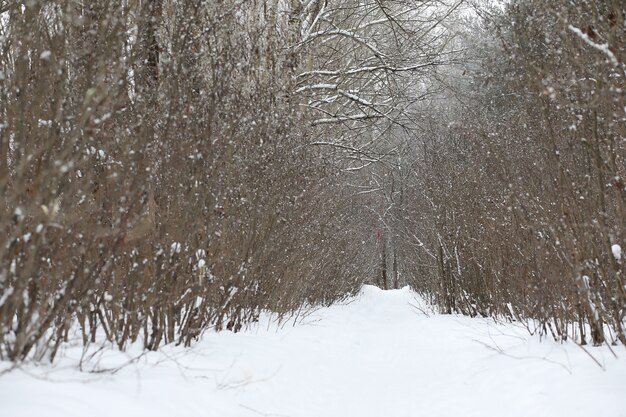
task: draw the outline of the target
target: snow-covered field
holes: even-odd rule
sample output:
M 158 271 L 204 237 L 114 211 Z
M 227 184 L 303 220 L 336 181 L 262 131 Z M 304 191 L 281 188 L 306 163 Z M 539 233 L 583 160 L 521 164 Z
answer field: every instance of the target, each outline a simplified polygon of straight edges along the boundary
M 496 324 L 491 320 L 420 313 L 428 308 L 408 290 L 383 291 L 365 286 L 361 295 L 354 300 L 310 313 L 297 324 L 290 323 L 279 329 L 265 322 L 257 328 L 241 333 L 208 333 L 191 350 L 173 346 L 142 355 L 137 351 L 120 353 L 108 348 L 84 364 L 89 369 L 120 368 L 115 371 L 92 373 L 79 371 L 77 365 L 81 349 L 66 349 L 56 365 L 27 365 L 0 376 L 0 416 L 13 417 L 177 416 L 230 417 L 268 416 L 311 417 L 420 417 L 586 416 L 626 417 L 626 349 L 614 347 L 617 358 L 606 348 L 587 347 L 587 352 L 573 343 L 561 344 L 529 336 L 525 329 L 515 324 Z M 604 370 L 591 359 L 588 353 L 604 366 Z

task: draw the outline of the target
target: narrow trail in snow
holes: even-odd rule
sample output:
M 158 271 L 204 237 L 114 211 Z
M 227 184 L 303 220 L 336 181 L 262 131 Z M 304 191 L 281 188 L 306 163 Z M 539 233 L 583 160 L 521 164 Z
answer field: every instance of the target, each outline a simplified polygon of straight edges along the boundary
M 190 350 L 172 346 L 149 353 L 113 374 L 92 375 L 76 372 L 74 359 L 79 353 L 68 349 L 63 360 L 53 368 L 28 366 L 26 372 L 15 371 L 0 378 L 0 415 L 13 417 L 38 415 L 55 416 L 208 416 L 223 417 L 274 416 L 304 417 L 499 416 L 582 416 L 625 417 L 626 413 L 624 398 L 626 375 L 625 351 L 617 352 L 620 359 L 615 359 L 606 348 L 588 348 L 607 370 L 596 365 L 580 347 L 531 337 L 520 325 L 496 324 L 490 320 L 419 313 L 428 307 L 408 289 L 384 291 L 366 285 L 360 296 L 346 303 L 315 311 L 295 326 L 287 325 L 278 330 L 272 325 L 236 334 L 228 333 L 208 334 Z M 128 360 L 129 355 L 107 350 L 100 359 L 99 367 L 115 366 Z

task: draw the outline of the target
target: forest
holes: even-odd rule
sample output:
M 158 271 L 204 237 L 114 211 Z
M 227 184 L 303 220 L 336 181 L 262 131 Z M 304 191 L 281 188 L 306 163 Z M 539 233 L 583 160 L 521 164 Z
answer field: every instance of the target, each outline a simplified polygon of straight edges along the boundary
M 28 360 L 53 362 L 61 346 L 77 335 L 84 346 L 107 342 L 122 350 L 137 343 L 150 352 L 168 344 L 191 346 L 205 331 L 244 330 L 268 311 L 287 321 L 305 306 L 327 306 L 358 293 L 365 283 L 389 290 L 409 286 L 443 313 L 524 323 L 530 333 L 583 345 L 626 345 L 626 183 L 626 6 L 622 0 L 519 0 L 501 1 L 455 0 L 0 0 L 0 359 L 16 363 Z

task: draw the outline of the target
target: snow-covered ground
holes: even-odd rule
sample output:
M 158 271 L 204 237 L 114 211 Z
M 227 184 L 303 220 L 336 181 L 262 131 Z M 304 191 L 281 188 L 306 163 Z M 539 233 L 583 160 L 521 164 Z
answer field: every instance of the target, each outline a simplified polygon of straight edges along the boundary
M 435 417 L 592 416 L 613 417 L 626 416 L 626 348 L 615 347 L 616 359 L 606 347 L 583 349 L 571 343 L 561 344 L 531 336 L 521 326 L 465 317 L 424 314 L 425 306 L 408 288 L 389 292 L 366 286 L 359 297 L 349 302 L 314 311 L 294 326 L 290 323 L 279 329 L 267 322 L 255 329 L 240 333 L 208 333 L 191 350 L 173 346 L 142 355 L 136 350 L 122 354 L 107 348 L 85 364 L 90 369 L 114 368 L 126 364 L 114 372 L 88 373 L 76 369 L 80 349 L 67 349 L 55 365 L 28 365 L 0 376 L 0 416 L 15 417 L 177 416 L 230 417 L 268 416 L 311 417 Z M 603 365 L 603 369 L 591 359 L 588 353 Z

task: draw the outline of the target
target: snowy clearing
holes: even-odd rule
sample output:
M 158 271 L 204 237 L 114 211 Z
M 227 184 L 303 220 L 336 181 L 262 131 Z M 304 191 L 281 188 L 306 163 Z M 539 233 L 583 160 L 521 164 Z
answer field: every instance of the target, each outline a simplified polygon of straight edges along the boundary
M 367 286 L 356 299 L 311 313 L 295 326 L 290 323 L 278 330 L 267 322 L 255 329 L 240 333 L 208 333 L 191 349 L 170 346 L 142 355 L 137 351 L 122 353 L 107 349 L 97 355 L 97 366 L 102 369 L 130 362 L 115 372 L 87 373 L 76 369 L 81 348 L 66 349 L 55 365 L 27 365 L 0 376 L 0 415 L 14 417 L 103 416 L 199 416 L 234 417 L 264 416 L 315 417 L 377 416 L 477 416 L 597 416 L 610 417 L 626 416 L 626 353 L 623 346 L 615 347 L 616 359 L 606 347 L 586 349 L 605 369 L 597 365 L 583 349 L 572 343 L 562 344 L 529 335 L 522 326 L 497 324 L 490 320 L 422 313 L 428 308 L 408 289 L 385 291 Z

